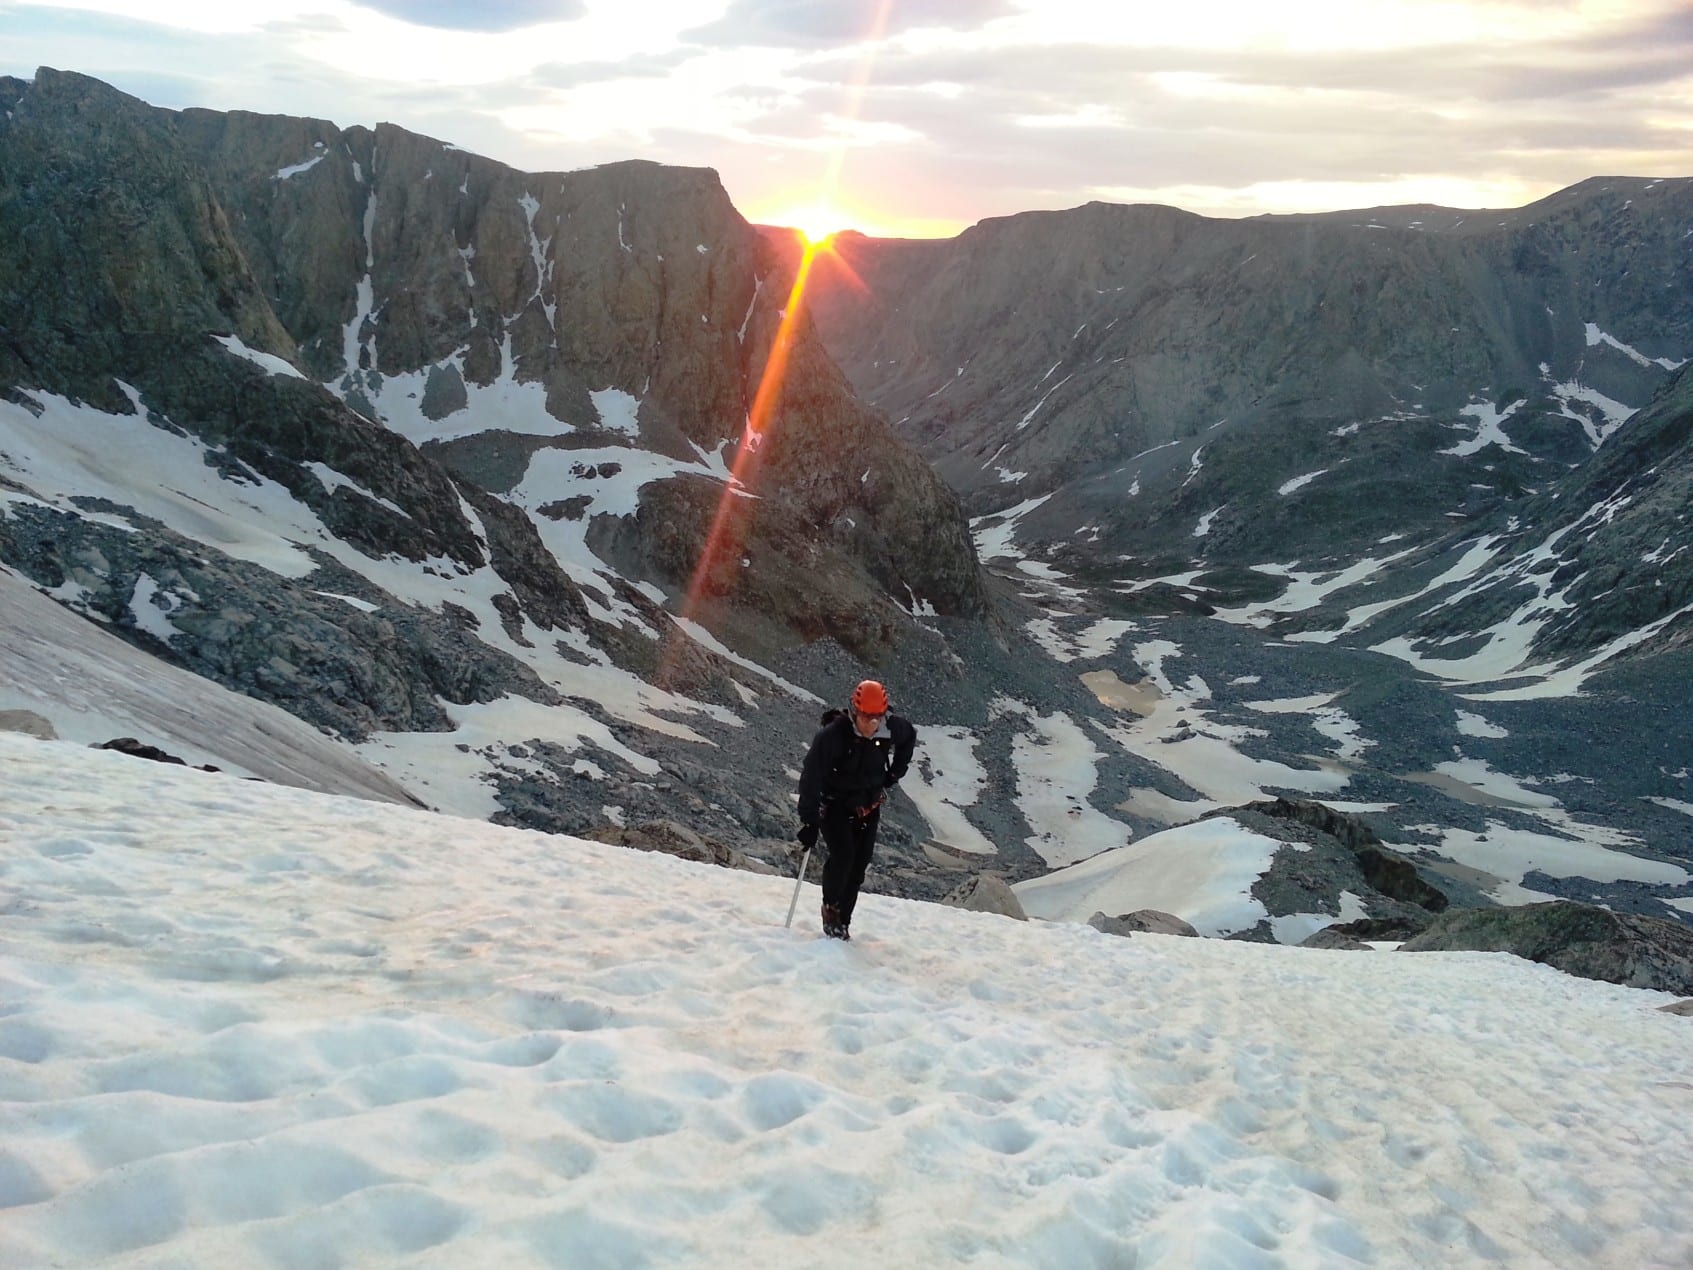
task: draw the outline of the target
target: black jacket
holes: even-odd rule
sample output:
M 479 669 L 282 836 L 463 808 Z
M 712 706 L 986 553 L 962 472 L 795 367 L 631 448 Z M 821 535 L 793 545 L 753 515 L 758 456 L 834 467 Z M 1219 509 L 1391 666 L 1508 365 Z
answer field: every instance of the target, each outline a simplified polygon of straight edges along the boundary
M 916 743 L 916 729 L 903 717 L 890 714 L 872 738 L 861 737 L 848 714 L 843 714 L 817 730 L 803 765 L 799 787 L 799 819 L 806 824 L 819 824 L 826 818 L 845 816 L 877 802 L 907 773 Z

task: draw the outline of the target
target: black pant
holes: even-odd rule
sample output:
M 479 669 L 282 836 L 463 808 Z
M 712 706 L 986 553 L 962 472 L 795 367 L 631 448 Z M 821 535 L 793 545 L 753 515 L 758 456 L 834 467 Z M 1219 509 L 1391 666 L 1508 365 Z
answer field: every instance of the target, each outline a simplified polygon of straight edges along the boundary
M 821 833 L 827 852 L 822 875 L 822 903 L 835 908 L 843 925 L 849 924 L 873 853 L 879 821 L 879 809 L 862 816 L 850 814 L 843 818 L 827 818 L 822 824 Z

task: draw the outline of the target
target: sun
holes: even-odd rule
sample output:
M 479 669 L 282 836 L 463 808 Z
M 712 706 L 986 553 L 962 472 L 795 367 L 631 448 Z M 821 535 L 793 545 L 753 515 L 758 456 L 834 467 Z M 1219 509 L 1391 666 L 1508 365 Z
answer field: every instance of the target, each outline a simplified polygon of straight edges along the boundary
M 793 228 L 802 235 L 808 246 L 819 247 L 825 244 L 837 233 L 846 228 L 844 215 L 838 210 L 825 202 L 790 208 L 769 218 L 774 223 Z

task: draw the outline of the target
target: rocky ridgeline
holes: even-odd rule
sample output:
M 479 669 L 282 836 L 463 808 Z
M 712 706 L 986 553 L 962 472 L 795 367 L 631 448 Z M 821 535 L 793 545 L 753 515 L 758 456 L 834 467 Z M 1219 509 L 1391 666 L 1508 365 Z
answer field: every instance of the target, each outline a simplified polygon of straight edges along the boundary
M 1287 557 L 1341 556 L 1390 533 L 1439 538 L 1457 516 L 1476 517 L 1530 496 L 1580 462 L 1692 352 L 1693 180 L 1602 179 L 1586 182 L 1526 208 L 1497 213 L 1410 207 L 1319 216 L 1213 220 L 1162 207 L 1097 205 L 988 220 L 947 241 L 909 242 L 841 236 L 838 255 L 867 286 L 827 285 L 814 297 L 820 332 L 856 386 L 929 456 L 977 514 L 1060 489 L 1064 493 L 1025 520 L 1026 538 L 1066 550 L 1068 564 L 1106 568 L 1123 553 L 1218 565 L 1261 563 L 1266 542 Z M 1491 415 L 1505 416 L 1506 445 L 1468 445 Z M 1291 499 L 1281 487 L 1321 469 L 1326 474 Z

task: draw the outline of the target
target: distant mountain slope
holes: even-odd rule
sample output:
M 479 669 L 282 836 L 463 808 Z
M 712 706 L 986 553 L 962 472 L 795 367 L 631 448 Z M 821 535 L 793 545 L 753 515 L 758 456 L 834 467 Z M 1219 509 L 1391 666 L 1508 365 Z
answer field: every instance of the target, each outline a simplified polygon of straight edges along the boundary
M 1278 482 L 1302 474 L 1287 465 L 1330 430 L 1388 417 L 1448 446 L 1476 437 L 1480 411 L 1524 402 L 1507 434 L 1534 457 L 1577 462 L 1693 350 L 1693 180 L 1596 179 L 1515 213 L 1365 212 L 1216 221 L 1162 207 L 1097 205 L 985 221 L 951 240 L 901 243 L 842 234 L 835 247 L 846 269 L 826 273 L 811 302 L 821 332 L 855 385 L 927 453 L 975 511 L 989 511 L 1126 465 L 1115 490 L 1130 488 L 1140 452 L 1212 433 L 1253 436 Z M 1094 515 L 1104 500 L 1090 498 L 1077 514 Z M 1436 445 L 1419 456 L 1438 467 Z
M 1693 180 L 1601 178 L 1508 213 L 1406 208 L 1222 222 L 1162 208 L 1101 205 L 987 221 L 952 240 L 908 243 L 843 235 L 812 301 L 820 330 L 855 383 L 927 453 L 999 541 L 1015 541 L 1078 581 L 1106 588 L 1181 575 L 1200 582 L 1205 604 L 1234 607 L 1276 596 L 1275 571 L 1343 569 L 1401 560 L 1402 595 L 1423 581 L 1408 565 L 1493 534 L 1500 542 L 1535 533 L 1594 481 L 1615 483 L 1634 463 L 1626 422 L 1693 354 Z M 1608 603 L 1609 618 L 1551 622 L 1534 647 L 1543 655 L 1595 652 L 1623 632 L 1618 623 L 1638 607 L 1643 625 L 1672 611 L 1685 587 L 1675 564 L 1647 605 Z M 1629 522 L 1667 556 L 1685 535 L 1666 500 L 1639 504 Z
M 1514 666 L 1502 664 L 1492 648 L 1508 646 L 1516 657 L 1572 663 L 1548 681 L 1573 686 L 1613 657 L 1673 651 L 1693 642 L 1693 382 L 1693 366 L 1680 370 L 1590 461 L 1558 484 L 1524 501 L 1507 517 L 1497 512 L 1484 532 L 1447 551 L 1448 560 L 1466 552 L 1485 567 L 1455 573 L 1446 588 L 1434 590 L 1400 617 L 1383 619 L 1369 629 L 1421 668 L 1462 680 L 1485 681 Z M 1500 688 L 1495 695 L 1545 692 L 1547 688 Z

